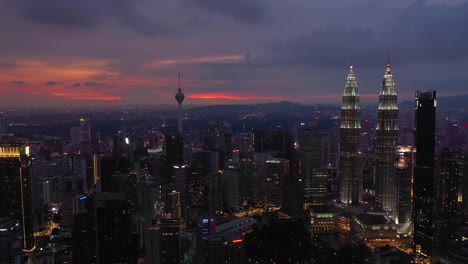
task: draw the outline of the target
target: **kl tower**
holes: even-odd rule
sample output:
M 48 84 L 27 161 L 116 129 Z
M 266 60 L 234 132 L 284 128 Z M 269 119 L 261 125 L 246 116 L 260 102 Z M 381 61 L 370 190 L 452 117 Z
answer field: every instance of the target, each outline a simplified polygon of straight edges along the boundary
M 185 97 L 181 90 L 180 83 L 180 72 L 178 77 L 179 79 L 179 84 L 178 91 L 175 95 L 175 98 L 178 103 L 178 134 L 182 134 L 183 129 L 182 126 L 182 104 L 184 100 Z

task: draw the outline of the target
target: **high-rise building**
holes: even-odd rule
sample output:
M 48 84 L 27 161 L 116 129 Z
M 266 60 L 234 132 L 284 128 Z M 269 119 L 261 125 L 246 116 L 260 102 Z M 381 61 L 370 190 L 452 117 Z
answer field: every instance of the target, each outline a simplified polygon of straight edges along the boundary
M 437 195 L 438 193 L 437 201 L 438 215 L 442 218 L 448 218 L 452 216 L 455 216 L 458 210 L 458 187 L 459 163 L 457 159 L 454 151 L 449 148 L 443 148 L 440 157 L 440 162 L 438 174 L 438 188 Z
M 241 204 L 241 200 L 239 194 L 240 183 L 239 178 L 239 171 L 238 164 L 234 162 L 229 161 L 226 165 L 222 175 L 221 175 L 223 190 L 223 202 L 224 206 L 230 208 L 235 209 L 239 209 Z
M 183 150 L 183 139 L 181 135 L 166 135 L 165 140 L 165 151 L 167 159 L 168 166 L 172 166 L 177 163 L 180 163 L 184 161 Z
M 326 168 L 321 168 L 321 132 L 317 121 L 312 122 L 302 123 L 299 132 L 299 148 L 301 157 L 301 178 L 304 182 L 303 193 L 303 205 L 305 209 L 311 206 L 315 209 L 326 206 L 327 200 L 327 180 L 328 176 Z
M 253 155 L 256 168 L 257 180 L 257 192 L 256 196 L 259 201 L 267 199 L 265 198 L 266 184 L 266 161 L 272 159 L 273 156 L 271 154 L 261 153 L 254 153 L 254 155 Z
M 74 212 L 73 241 L 73 253 L 74 263 L 136 263 L 139 249 L 138 234 L 134 230 L 133 219 L 134 215 L 126 198 L 125 193 L 111 193 L 97 192 L 92 194 L 80 196 L 75 198 Z
M 413 186 L 414 200 L 414 217 L 413 221 L 414 225 L 414 236 L 415 252 L 430 256 L 433 254 L 434 221 L 435 205 L 436 194 L 434 173 L 435 155 L 435 129 L 436 107 L 436 91 L 421 92 L 417 91 L 415 98 L 415 144 L 416 150 Z
M 464 211 L 468 212 L 468 149 L 465 149 L 463 155 L 463 167 L 461 168 L 463 177 L 459 177 L 461 178 L 458 180 L 462 180 L 462 185 L 461 183 L 462 188 L 459 189 L 459 199 L 457 200 L 461 201 L 461 210 Z
M 232 222 L 225 223 L 228 227 L 229 230 L 223 230 L 220 226 L 216 227 L 216 219 L 208 215 L 203 215 L 198 217 L 195 235 L 196 254 L 197 256 L 195 263 L 205 264 L 216 263 L 236 263 L 238 264 L 245 263 L 245 251 L 244 240 L 240 232 L 236 229 L 244 223 L 240 224 L 239 222 L 230 224 Z
M 214 215 L 223 210 L 223 181 L 222 176 L 225 176 L 221 173 L 217 173 L 216 175 L 210 175 L 206 180 L 206 184 L 205 188 L 206 194 L 206 213 Z
M 80 118 L 80 126 L 79 131 L 80 139 L 80 143 L 89 143 L 91 140 L 91 132 L 90 121 L 84 118 Z
M 228 122 L 224 121 L 222 123 L 223 143 L 223 149 L 222 154 L 220 158 L 220 167 L 223 168 L 225 163 L 229 160 L 233 158 L 233 138 L 231 129 L 231 125 Z
M 3 112 L 0 112 L 0 136 L 2 136 L 6 134 L 6 123 L 5 116 Z
M 70 130 L 70 137 L 72 145 L 79 145 L 80 143 L 80 127 L 71 127 Z
M 349 73 L 348 74 L 343 96 L 343 102 L 341 110 L 340 139 L 340 146 L 339 175 L 339 198 L 341 202 L 348 204 L 358 204 L 361 202 L 362 194 L 362 179 L 360 171 L 360 157 L 359 153 L 360 131 L 361 127 L 360 120 L 360 111 L 358 88 L 356 78 L 353 69 L 353 65 L 350 65 Z
M 33 221 L 32 217 L 33 211 L 33 201 L 31 175 L 31 160 L 29 154 L 29 146 L 19 142 L 2 142 L 0 145 L 0 216 L 19 220 L 22 227 L 22 243 L 23 249 L 29 249 L 33 247 Z
M 245 256 L 245 249 L 244 240 L 240 234 L 236 233 L 229 233 L 225 234 L 218 234 L 211 236 L 204 240 L 203 259 L 203 264 L 220 263 L 242 264 L 246 263 Z
M 185 192 L 186 194 L 185 199 L 186 207 L 183 209 L 187 211 L 186 212 L 184 221 L 186 224 L 186 230 L 190 231 L 195 229 L 195 217 L 200 213 L 204 212 L 206 203 L 206 191 L 205 187 L 206 175 L 200 172 L 195 168 L 190 167 L 186 173 L 185 186 Z
M 158 225 L 160 229 L 160 234 L 161 234 L 159 246 L 160 250 L 160 262 L 155 263 L 168 264 L 176 264 L 180 263 L 180 254 L 181 256 L 180 247 L 180 219 L 161 219 Z
M 18 264 L 22 263 L 21 259 L 23 255 L 22 252 L 22 246 L 21 239 L 17 238 L 21 236 L 21 228 L 20 221 L 16 219 L 0 218 L 0 263 L 4 264 Z
M 162 218 L 146 228 L 144 237 L 145 259 L 143 263 L 177 264 L 181 262 L 182 255 L 181 257 L 180 231 L 181 223 L 180 219 L 172 218 Z
M 396 190 L 394 158 L 395 148 L 398 142 L 399 134 L 397 97 L 393 75 L 391 70 L 390 63 L 388 63 L 384 76 L 379 96 L 379 103 L 377 113 L 376 140 L 376 145 L 375 149 L 376 155 L 376 166 L 375 183 L 376 203 L 377 209 L 388 212 L 394 211 L 396 204 Z
M 254 160 L 250 158 L 244 158 L 239 160 L 238 164 L 239 174 L 239 194 L 242 201 L 257 201 L 257 190 L 258 176 L 256 172 L 256 168 Z
M 178 91 L 175 95 L 175 98 L 178 104 L 178 134 L 182 134 L 183 130 L 182 123 L 182 104 L 185 98 L 184 93 L 182 93 L 180 85 L 180 72 L 179 74 L 179 86 Z
M 290 176 L 290 165 L 289 160 L 279 158 L 266 161 L 265 174 L 266 175 L 265 180 L 266 201 L 269 205 L 278 207 L 282 207 L 285 201 L 284 197 L 282 197 L 286 195 L 286 186 L 288 179 Z
M 399 235 L 406 236 L 412 233 L 411 225 L 412 223 L 412 198 L 411 194 L 414 163 L 414 151 L 412 146 L 397 146 L 395 154 L 396 179 L 397 187 L 397 202 L 395 210 L 393 212 L 393 216 L 394 220 L 397 225 L 397 232 Z
M 86 156 L 90 155 L 92 151 L 91 146 L 91 127 L 90 120 L 89 120 L 85 118 L 80 118 L 79 137 L 79 153 Z

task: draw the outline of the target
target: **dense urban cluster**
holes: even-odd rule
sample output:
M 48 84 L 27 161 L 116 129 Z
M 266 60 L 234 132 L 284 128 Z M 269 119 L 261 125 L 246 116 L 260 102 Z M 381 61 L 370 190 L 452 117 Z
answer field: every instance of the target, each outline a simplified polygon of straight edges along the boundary
M 349 68 L 341 108 L 326 105 L 308 106 L 284 102 L 252 106 L 213 106 L 182 109 L 185 97 L 180 86 L 175 96 L 178 106 L 177 111 L 132 106 L 108 109 L 103 108 L 32 111 L 6 109 L 0 117 L 0 263 L 117 263 L 140 264 L 175 263 L 468 263 L 468 114 L 455 106 L 439 110 L 435 91 L 416 92 L 414 102 L 398 104 L 392 69 L 388 63 L 378 97 L 378 107 L 361 105 L 353 65 Z

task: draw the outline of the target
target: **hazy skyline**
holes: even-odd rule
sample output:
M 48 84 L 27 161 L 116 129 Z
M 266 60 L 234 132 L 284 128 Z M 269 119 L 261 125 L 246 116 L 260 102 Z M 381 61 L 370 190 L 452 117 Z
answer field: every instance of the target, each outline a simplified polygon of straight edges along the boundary
M 4 106 L 45 106 L 119 104 L 176 104 L 174 97 L 177 87 L 177 73 L 182 73 L 182 89 L 186 96 L 185 104 L 253 103 L 285 100 L 304 103 L 340 103 L 348 69 L 350 55 L 352 54 L 362 103 L 376 102 L 386 65 L 386 55 L 389 50 L 399 101 L 412 99 L 415 90 L 437 89 L 440 96 L 467 94 L 468 44 L 468 2 L 464 0 L 401 0 L 389 1 L 355 0 L 312 1 L 302 0 L 240 0 L 236 1 L 194 0 L 151 1 L 99 0 L 64 1 L 58 0 L 0 0 L 0 103 Z

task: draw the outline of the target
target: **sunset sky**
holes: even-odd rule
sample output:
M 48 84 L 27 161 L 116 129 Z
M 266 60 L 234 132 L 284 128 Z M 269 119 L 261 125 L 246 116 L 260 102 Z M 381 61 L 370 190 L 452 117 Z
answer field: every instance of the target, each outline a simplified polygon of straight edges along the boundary
M 17 106 L 59 106 L 76 105 L 175 104 L 174 94 L 178 86 L 177 76 L 181 71 L 182 80 L 181 85 L 186 97 L 184 104 L 209 104 L 270 102 L 286 100 L 308 104 L 319 103 L 340 103 L 351 54 L 363 103 L 376 102 L 389 52 L 400 101 L 411 99 L 415 90 L 436 89 L 441 96 L 468 94 L 468 2 L 464 0 L 401 0 L 387 1 L 365 0 L 332 0 L 322 1 L 300 0 L 238 0 L 234 1 L 198 0 L 0 0 L 0 105 L 4 107 Z

